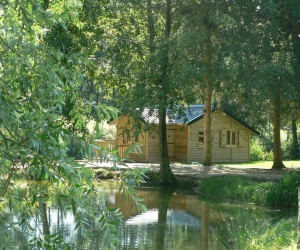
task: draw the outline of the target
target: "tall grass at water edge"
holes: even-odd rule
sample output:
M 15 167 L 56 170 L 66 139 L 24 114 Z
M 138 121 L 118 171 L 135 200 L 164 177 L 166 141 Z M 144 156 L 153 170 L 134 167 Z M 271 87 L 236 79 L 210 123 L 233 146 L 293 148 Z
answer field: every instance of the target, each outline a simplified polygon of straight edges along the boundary
M 298 204 L 298 187 L 300 187 L 300 173 L 295 171 L 290 171 L 285 174 L 279 182 L 262 182 L 251 180 L 250 178 L 237 176 L 226 176 L 214 177 L 202 180 L 199 187 L 199 193 L 201 197 L 212 200 L 226 201 L 231 201 L 253 203 L 273 208 L 296 208 Z M 222 234 L 216 235 L 221 243 L 226 249 L 247 250 L 258 250 L 263 249 L 267 250 L 280 249 L 297 249 L 296 244 L 297 235 L 296 218 L 276 220 L 277 219 L 270 219 L 266 220 L 262 218 L 258 219 L 245 214 L 237 218 L 227 218 L 221 225 Z
M 247 177 L 233 176 L 221 176 L 204 179 L 200 182 L 199 189 L 199 194 L 201 198 L 226 201 L 227 200 L 241 202 L 247 202 L 274 208 L 297 208 L 298 204 L 298 187 L 300 187 L 300 173 L 296 171 L 290 171 L 283 175 L 282 179 L 278 182 L 261 182 L 253 180 Z
M 223 234 L 216 234 L 217 238 L 221 244 L 225 249 L 242 250 L 258 250 L 265 249 L 263 250 L 286 249 L 297 249 L 296 246 L 297 235 L 296 232 L 296 225 L 295 220 L 291 219 L 284 219 L 277 221 L 269 219 L 269 220 L 256 219 L 245 216 L 243 222 L 240 217 L 239 220 L 232 219 L 222 224 L 223 230 L 220 227 L 219 229 Z

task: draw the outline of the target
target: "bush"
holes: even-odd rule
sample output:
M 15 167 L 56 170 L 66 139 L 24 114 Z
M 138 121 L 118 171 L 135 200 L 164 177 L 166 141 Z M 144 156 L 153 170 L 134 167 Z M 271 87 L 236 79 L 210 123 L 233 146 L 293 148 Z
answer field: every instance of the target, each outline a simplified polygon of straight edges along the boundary
M 255 138 L 251 140 L 250 149 L 250 159 L 253 161 L 260 161 L 273 160 L 273 154 L 272 152 L 268 152 L 262 144 L 260 140 Z

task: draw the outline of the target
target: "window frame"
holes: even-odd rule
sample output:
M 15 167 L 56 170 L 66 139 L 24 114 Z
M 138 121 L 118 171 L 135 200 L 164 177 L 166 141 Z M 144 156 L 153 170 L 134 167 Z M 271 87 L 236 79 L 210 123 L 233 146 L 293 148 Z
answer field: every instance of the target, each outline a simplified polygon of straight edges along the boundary
M 239 145 L 239 130 L 235 129 L 222 129 L 221 132 L 220 145 L 223 147 L 238 147 Z
M 204 143 L 204 131 L 199 131 L 198 134 L 198 143 L 201 145 L 205 144 Z

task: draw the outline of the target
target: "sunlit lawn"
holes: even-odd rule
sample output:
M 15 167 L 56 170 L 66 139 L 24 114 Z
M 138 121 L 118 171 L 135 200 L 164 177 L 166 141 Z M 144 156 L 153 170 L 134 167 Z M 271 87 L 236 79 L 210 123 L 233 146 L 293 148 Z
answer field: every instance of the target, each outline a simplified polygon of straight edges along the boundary
M 272 166 L 273 162 L 271 161 L 254 161 L 254 162 L 236 163 L 219 163 L 215 165 L 220 166 L 224 166 L 241 168 L 255 168 L 270 169 Z M 300 160 L 294 160 L 292 161 L 283 161 L 283 162 L 287 168 L 292 168 L 290 169 L 296 168 L 300 168 Z

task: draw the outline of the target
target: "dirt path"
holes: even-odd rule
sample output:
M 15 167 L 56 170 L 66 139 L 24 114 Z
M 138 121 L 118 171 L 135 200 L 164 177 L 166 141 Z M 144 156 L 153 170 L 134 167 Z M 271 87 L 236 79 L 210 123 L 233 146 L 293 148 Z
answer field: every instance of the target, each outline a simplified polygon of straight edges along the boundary
M 300 171 L 299 167 L 293 169 L 289 168 L 282 170 L 273 170 L 264 168 L 254 167 L 256 168 L 246 167 L 239 167 L 217 166 L 205 167 L 200 164 L 195 165 L 191 164 L 181 164 L 177 163 L 175 164 L 171 164 L 171 168 L 174 174 L 179 177 L 186 178 L 190 178 L 195 180 L 200 179 L 207 178 L 215 176 L 229 175 L 240 176 L 246 176 L 256 180 L 265 181 L 276 181 L 280 180 L 283 174 L 289 171 Z M 141 163 L 127 163 L 124 165 L 118 165 L 118 168 L 123 169 L 128 169 L 143 168 L 150 169 L 155 171 L 159 171 L 159 164 Z M 114 166 L 110 163 L 103 163 L 99 164 L 93 163 L 91 164 L 86 164 L 87 167 L 98 168 L 111 168 Z

